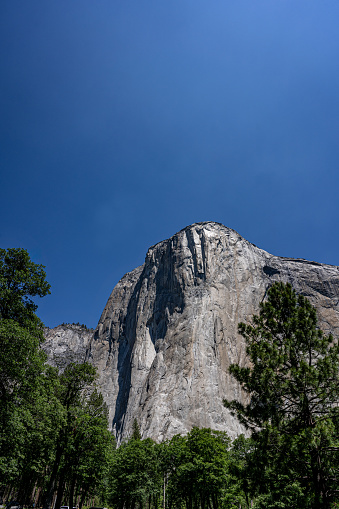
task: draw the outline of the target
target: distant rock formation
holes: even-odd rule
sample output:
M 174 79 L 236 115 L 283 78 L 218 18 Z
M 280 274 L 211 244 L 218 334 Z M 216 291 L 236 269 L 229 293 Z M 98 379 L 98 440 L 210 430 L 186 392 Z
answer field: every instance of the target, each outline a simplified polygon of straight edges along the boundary
M 46 328 L 44 331 L 45 341 L 42 346 L 48 357 L 48 363 L 53 366 L 57 367 L 62 371 L 70 362 L 83 362 L 86 357 L 86 353 L 93 335 L 93 329 L 87 329 L 84 325 L 76 324 L 62 324 L 52 329 Z
M 148 249 L 144 265 L 125 275 L 115 287 L 103 312 L 94 335 L 79 340 L 79 345 L 88 344 L 86 358 L 98 367 L 100 386 L 109 408 L 110 423 L 119 442 L 131 433 L 133 421 L 137 419 L 143 437 L 151 437 L 159 441 L 170 437 L 177 433 L 186 433 L 195 425 L 226 431 L 233 437 L 243 431 L 238 422 L 222 405 L 223 398 L 242 400 L 243 396 L 238 385 L 227 372 L 231 362 L 246 363 L 244 340 L 237 332 L 237 325 L 259 311 L 259 305 L 270 285 L 276 281 L 290 282 L 297 292 L 307 296 L 317 309 L 321 327 L 339 336 L 339 267 L 298 259 L 283 258 L 271 255 L 245 240 L 237 232 L 218 223 L 206 222 L 191 225 L 170 238 Z M 56 343 L 60 352 L 67 337 L 65 333 Z M 82 355 L 81 347 L 77 352 Z

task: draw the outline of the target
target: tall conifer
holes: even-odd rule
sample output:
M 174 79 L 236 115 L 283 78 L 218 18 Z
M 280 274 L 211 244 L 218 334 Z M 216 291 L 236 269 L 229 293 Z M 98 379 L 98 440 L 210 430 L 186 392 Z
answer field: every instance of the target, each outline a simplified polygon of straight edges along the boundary
M 249 363 L 246 367 L 235 364 L 231 365 L 230 372 L 250 397 L 246 405 L 237 401 L 224 401 L 225 406 L 248 428 L 252 430 L 257 446 L 258 462 L 262 461 L 258 483 L 263 495 L 263 507 L 276 507 L 280 496 L 280 507 L 298 507 L 329 508 L 332 501 L 338 499 L 339 469 L 339 346 L 332 336 L 324 334 L 318 327 L 316 311 L 305 297 L 296 293 L 290 284 L 276 283 L 267 291 L 267 299 L 261 304 L 259 315 L 253 316 L 251 324 L 239 323 L 239 332 L 245 338 Z

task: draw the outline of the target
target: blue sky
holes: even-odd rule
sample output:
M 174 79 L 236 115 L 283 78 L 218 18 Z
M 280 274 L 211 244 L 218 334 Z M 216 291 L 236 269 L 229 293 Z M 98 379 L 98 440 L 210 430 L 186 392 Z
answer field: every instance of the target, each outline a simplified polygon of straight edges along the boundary
M 213 220 L 235 229 L 248 240 L 275 255 L 304 258 L 339 266 L 338 212 L 339 110 L 339 2 L 335 0 L 167 0 L 81 0 L 36 1 L 2 0 L 0 7 L 0 172 L 1 247 L 25 247 L 35 262 L 46 265 L 47 277 L 53 293 L 39 302 L 38 314 L 50 328 L 62 322 L 79 322 L 95 328 L 111 290 L 124 273 L 143 263 L 148 246 L 169 237 L 190 223 Z

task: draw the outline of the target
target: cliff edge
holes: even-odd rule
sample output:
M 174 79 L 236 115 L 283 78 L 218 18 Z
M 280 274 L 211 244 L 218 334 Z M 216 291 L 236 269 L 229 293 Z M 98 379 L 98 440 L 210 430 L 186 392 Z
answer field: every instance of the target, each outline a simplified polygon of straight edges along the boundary
M 99 384 L 109 408 L 110 423 L 119 441 L 131 434 L 133 419 L 137 419 L 143 437 L 151 437 L 159 441 L 170 437 L 177 433 L 186 433 L 195 425 L 226 431 L 234 437 L 244 430 L 222 405 L 223 398 L 242 400 L 243 396 L 237 384 L 228 373 L 229 363 L 246 363 L 244 341 L 237 331 L 239 321 L 247 321 L 256 313 L 268 287 L 275 281 L 290 282 L 298 293 L 305 295 L 317 309 L 321 328 L 339 337 L 339 267 L 298 259 L 283 258 L 271 255 L 245 240 L 237 232 L 218 223 L 207 222 L 194 224 L 182 230 L 169 239 L 152 246 L 147 253 L 144 265 L 125 275 L 115 287 L 106 305 L 94 334 L 89 340 L 86 357 L 97 366 L 99 373 Z

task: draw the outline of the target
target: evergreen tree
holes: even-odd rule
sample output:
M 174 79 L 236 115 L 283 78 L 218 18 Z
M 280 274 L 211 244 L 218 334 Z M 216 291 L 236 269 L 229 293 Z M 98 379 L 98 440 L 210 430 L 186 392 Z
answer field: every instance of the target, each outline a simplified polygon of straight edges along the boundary
M 50 506 L 53 496 L 57 493 L 56 507 L 60 506 L 64 495 L 72 508 L 75 500 L 79 496 L 80 506 L 88 495 L 94 495 L 99 490 L 108 465 L 108 459 L 113 449 L 113 439 L 108 430 L 107 409 L 102 396 L 95 389 L 96 368 L 87 363 L 70 365 L 61 373 L 46 364 L 46 355 L 40 347 L 43 340 L 43 324 L 35 313 L 37 307 L 31 297 L 48 295 L 50 286 L 45 280 L 44 267 L 31 262 L 27 251 L 21 249 L 0 250 L 0 494 L 7 486 L 24 505 L 30 505 L 34 489 L 38 490 L 40 503 L 46 507 Z
M 134 419 L 133 424 L 132 430 L 132 434 L 131 438 L 135 440 L 141 440 L 141 434 L 138 422 L 137 423 L 137 419 Z
M 239 331 L 246 341 L 249 363 L 246 368 L 236 364 L 231 365 L 230 372 L 238 381 L 250 398 L 246 405 L 236 401 L 224 401 L 225 405 L 248 428 L 252 430 L 256 448 L 258 471 L 257 483 L 261 491 L 257 507 L 296 507 L 329 508 L 332 501 L 338 499 L 339 393 L 339 347 L 330 334 L 326 335 L 318 328 L 315 310 L 304 296 L 296 294 L 290 284 L 276 283 L 268 290 L 267 299 L 261 304 L 259 316 L 253 316 L 252 324 L 239 323 Z
M 57 493 L 56 506 L 59 507 L 62 503 L 67 481 L 69 480 L 73 463 L 76 459 L 72 450 L 74 447 L 74 437 L 78 427 L 77 422 L 78 414 L 83 405 L 84 391 L 90 391 L 92 385 L 96 377 L 96 369 L 87 362 L 81 364 L 71 363 L 66 367 L 64 371 L 60 376 L 59 384 L 56 387 L 57 397 L 61 405 L 62 411 L 63 419 L 59 421 L 59 425 L 54 446 L 54 458 L 50 469 L 50 473 L 45 495 L 44 505 L 49 507 L 51 503 L 54 491 L 57 489 Z
M 0 248 L 0 320 L 12 320 L 22 327 L 33 330 L 35 333 L 39 331 L 42 340 L 42 323 L 35 313 L 38 307 L 31 298 L 36 296 L 43 297 L 50 293 L 50 285 L 45 279 L 46 276 L 43 265 L 36 264 L 32 262 L 27 251 L 21 248 L 11 248 L 7 250 Z
M 39 389 L 45 367 L 46 356 L 39 347 L 43 339 L 43 325 L 35 313 L 37 306 L 30 297 L 38 296 L 42 297 L 49 293 L 50 286 L 45 280 L 45 273 L 42 265 L 38 265 L 32 262 L 27 252 L 23 249 L 0 249 L 0 430 L 0 487 L 11 482 L 16 485 L 23 474 L 24 455 L 30 439 L 29 426 L 33 419 L 32 410 L 35 404 L 39 399 Z

